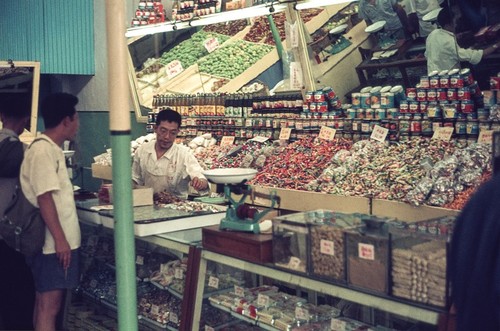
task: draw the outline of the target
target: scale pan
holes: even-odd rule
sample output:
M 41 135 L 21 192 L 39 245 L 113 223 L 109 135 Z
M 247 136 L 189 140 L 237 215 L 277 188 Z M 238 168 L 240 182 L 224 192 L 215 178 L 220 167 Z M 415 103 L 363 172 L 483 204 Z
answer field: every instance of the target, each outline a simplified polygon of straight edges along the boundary
M 365 32 L 370 33 L 374 33 L 380 31 L 385 26 L 386 22 L 385 20 L 381 20 L 381 21 L 376 22 L 372 24 L 365 28 Z
M 245 180 L 250 180 L 255 177 L 257 173 L 257 169 L 245 168 L 221 168 L 219 169 L 214 169 L 203 171 L 203 175 L 211 182 L 217 184 L 238 184 Z

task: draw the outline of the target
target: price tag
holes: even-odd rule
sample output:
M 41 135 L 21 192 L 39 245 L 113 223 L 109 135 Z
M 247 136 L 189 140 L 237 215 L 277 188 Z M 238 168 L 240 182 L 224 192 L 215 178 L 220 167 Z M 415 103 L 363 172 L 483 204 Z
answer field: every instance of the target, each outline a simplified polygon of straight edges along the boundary
M 230 146 L 234 144 L 235 138 L 234 136 L 223 136 L 221 139 L 220 146 Z
M 305 309 L 301 307 L 296 307 L 295 310 L 295 318 L 299 320 L 303 320 L 308 321 L 309 319 L 309 315 L 308 310 Z
M 244 288 L 240 286 L 235 285 L 234 287 L 234 291 L 237 296 L 242 297 L 244 296 Z
M 335 255 L 334 247 L 334 243 L 333 241 L 321 239 L 320 242 L 320 252 L 323 254 L 333 256 Z
M 176 313 L 170 312 L 169 315 L 169 321 L 175 324 L 178 324 L 178 315 Z
M 374 245 L 366 244 L 362 243 L 358 243 L 358 256 L 363 259 L 370 260 L 374 260 L 375 258 L 375 250 Z
M 335 136 L 337 130 L 326 126 L 321 126 L 320 132 L 318 137 L 325 140 L 333 140 Z
M 432 139 L 437 139 L 445 141 L 449 141 L 450 140 L 453 133 L 454 129 L 453 127 L 437 127 L 432 137 Z
M 175 268 L 175 272 L 174 277 L 177 279 L 183 279 L 184 277 L 184 272 L 182 268 Z
M 489 144 L 491 145 L 493 141 L 493 136 L 494 130 L 480 130 L 480 131 L 477 143 L 478 142 L 479 143 Z
M 166 264 L 160 264 L 160 272 L 163 273 L 167 273 L 168 271 L 168 265 Z
M 98 283 L 96 279 L 92 279 L 90 283 L 90 287 L 92 288 L 96 288 Z
M 136 258 L 136 264 L 139 265 L 144 265 L 144 257 L 140 255 L 139 254 Z
M 211 276 L 209 278 L 208 286 L 213 288 L 218 289 L 219 287 L 219 279 L 217 277 Z
M 209 53 L 213 52 L 215 50 L 219 47 L 219 43 L 217 39 L 213 37 L 209 38 L 204 41 L 204 46 Z
M 281 128 L 279 138 L 281 140 L 288 140 L 290 137 L 292 128 Z
M 270 300 L 269 296 L 262 294 L 258 294 L 258 296 L 257 300 L 258 306 L 263 306 L 265 307 L 269 306 L 269 302 Z
M 207 325 L 206 324 L 204 330 L 207 331 L 214 331 L 216 330 L 212 327 Z
M 378 125 L 375 125 L 372 131 L 372 133 L 370 137 L 372 139 L 380 142 L 384 142 L 386 139 L 387 135 L 389 131 L 387 128 L 384 128 Z
M 152 305 L 151 308 L 151 313 L 155 315 L 157 315 L 159 313 L 159 309 L 160 310 L 158 305 Z
M 267 137 L 259 136 L 257 136 L 251 139 L 250 140 L 250 141 L 254 141 L 262 143 L 263 143 L 270 139 Z
M 290 65 L 290 86 L 292 90 L 299 90 L 302 88 L 303 84 L 303 79 L 302 70 L 301 66 L 299 62 L 291 62 Z
M 334 317 L 331 321 L 331 330 L 334 331 L 345 331 L 346 329 L 346 322 L 335 318 Z
M 289 263 L 289 268 L 295 270 L 299 269 L 301 261 L 299 258 L 295 257 L 291 257 Z
M 168 78 L 170 79 L 176 76 L 182 72 L 183 70 L 183 68 L 181 63 L 179 60 L 176 60 L 172 61 L 166 65 L 166 73 Z

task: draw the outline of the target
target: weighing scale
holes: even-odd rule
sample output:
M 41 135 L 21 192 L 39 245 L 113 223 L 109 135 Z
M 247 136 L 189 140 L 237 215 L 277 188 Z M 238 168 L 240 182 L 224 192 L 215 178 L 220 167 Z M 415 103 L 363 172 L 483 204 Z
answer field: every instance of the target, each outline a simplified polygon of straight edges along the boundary
M 248 168 L 223 168 L 221 169 L 215 169 L 204 171 L 203 174 L 210 182 L 217 184 L 224 184 L 224 193 L 228 206 L 225 216 L 220 223 L 220 230 L 226 230 L 224 229 L 248 232 L 252 232 L 256 234 L 260 233 L 260 228 L 259 224 L 265 215 L 272 210 L 277 203 L 279 203 L 279 198 L 274 191 L 268 194 L 254 192 L 251 187 L 247 182 L 257 174 L 257 170 Z M 250 207 L 244 203 L 249 194 L 252 198 L 256 196 L 270 200 L 271 204 L 269 207 L 260 212 L 255 208 Z M 243 196 L 238 201 L 232 198 L 232 193 Z
M 329 31 L 329 38 L 331 42 L 331 46 L 329 50 L 330 55 L 331 54 L 336 54 L 340 52 L 351 45 L 352 43 L 342 35 L 344 33 L 348 26 L 347 24 L 342 24 L 338 26 L 334 28 Z
M 396 44 L 396 41 L 392 34 L 392 33 L 385 31 L 384 26 L 385 28 L 386 22 L 387 21 L 383 20 L 374 23 L 365 28 L 365 32 L 370 33 L 376 34 L 378 39 L 378 44 L 381 50 L 382 49 L 386 49 Z

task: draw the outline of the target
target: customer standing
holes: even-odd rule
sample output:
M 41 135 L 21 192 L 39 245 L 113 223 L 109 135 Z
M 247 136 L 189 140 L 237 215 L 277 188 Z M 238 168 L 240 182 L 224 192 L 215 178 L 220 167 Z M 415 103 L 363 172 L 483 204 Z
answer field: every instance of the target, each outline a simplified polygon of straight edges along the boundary
M 7 245 L 0 236 L 0 329 L 7 330 L 25 330 L 33 328 L 32 319 L 35 293 L 32 275 L 23 255 Z M 30 116 L 30 97 L 20 96 L 9 96 L 0 100 L 0 117 L 3 127 L 0 131 L 0 184 L 0 217 L 2 217 L 13 196 L 16 186 L 19 182 L 19 174 L 24 154 L 24 145 L 18 138 L 28 123 Z
M 448 264 L 448 270 L 451 280 L 452 301 L 456 309 L 456 331 L 487 330 L 500 330 L 500 190 L 500 176 L 496 175 L 493 179 L 483 185 L 465 206 L 457 220 L 452 238 L 450 260 Z
M 45 244 L 42 252 L 28 259 L 35 282 L 36 293 L 34 314 L 33 318 L 35 330 L 56 330 L 56 319 L 61 307 L 65 291 L 77 286 L 79 278 L 79 250 L 81 238 L 73 192 L 73 187 L 68 175 L 63 152 L 61 146 L 65 140 L 71 140 L 75 138 L 79 125 L 78 115 L 75 108 L 78 100 L 75 96 L 64 93 L 56 93 L 48 96 L 41 104 L 41 114 L 44 120 L 45 130 L 32 144 L 26 153 L 21 169 L 21 185 L 26 198 L 34 205 L 39 207 L 46 226 Z
M 500 46 L 498 42 L 483 50 L 469 49 L 461 48 L 457 43 L 455 33 L 455 26 L 451 12 L 446 7 L 439 12 L 437 19 L 438 23 L 441 28 L 436 29 L 431 32 L 427 38 L 425 55 L 427 62 L 428 73 L 435 71 L 449 70 L 456 68 L 460 68 L 460 62 L 465 61 L 473 64 L 477 64 L 481 61 L 483 57 L 495 52 Z

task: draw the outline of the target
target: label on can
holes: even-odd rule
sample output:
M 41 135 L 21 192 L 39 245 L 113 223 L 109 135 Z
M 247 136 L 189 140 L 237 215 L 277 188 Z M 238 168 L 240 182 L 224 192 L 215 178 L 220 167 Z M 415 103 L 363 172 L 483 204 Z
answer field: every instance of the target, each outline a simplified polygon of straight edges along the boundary
M 460 111 L 463 113 L 473 113 L 474 111 L 474 102 L 471 100 L 460 101 Z
M 457 90 L 457 96 L 458 100 L 471 100 L 471 93 L 469 87 L 462 87 Z
M 323 92 L 324 91 L 317 91 L 315 92 L 314 93 L 314 101 L 317 102 L 322 102 L 326 100 L 325 95 Z
M 442 88 L 449 88 L 450 86 L 450 76 L 446 73 L 447 74 L 440 75 L 439 82 L 439 86 Z
M 360 98 L 360 93 L 356 92 L 354 94 L 353 92 L 351 96 L 352 98 L 352 107 L 355 108 L 360 108 L 361 101 Z
M 474 81 L 471 70 L 469 68 L 465 68 L 461 70 L 460 71 L 460 75 L 461 75 L 464 82 L 464 86 L 470 85 L 473 84 Z
M 387 118 L 387 114 L 386 109 L 380 108 L 382 109 L 377 109 L 375 112 L 375 119 L 379 119 L 382 120 Z
M 430 85 L 429 76 L 421 76 L 420 81 L 420 86 L 425 89 L 430 88 Z
M 393 119 L 397 118 L 397 117 L 399 114 L 399 110 L 396 108 L 391 108 L 387 109 L 387 118 L 389 119 Z
M 417 113 L 419 109 L 419 102 L 417 101 L 410 101 L 409 103 L 408 101 L 409 108 L 409 112 L 412 113 Z
M 436 88 L 436 100 L 439 101 L 446 101 L 447 99 L 447 90 L 442 88 L 438 88 L 437 90 Z
M 425 113 L 427 112 L 428 102 L 421 102 L 420 101 L 419 106 L 418 112 L 421 113 Z
M 360 95 L 360 101 L 361 99 L 360 106 L 362 108 L 370 108 L 371 102 L 371 94 L 368 92 L 362 92 Z
M 415 133 L 420 133 L 422 131 L 421 120 L 412 120 L 410 123 L 410 132 Z
M 406 94 L 407 100 L 412 101 L 416 100 L 417 94 L 417 89 L 412 87 L 413 88 L 407 88 L 406 90 Z
M 456 105 L 450 104 L 448 105 L 446 105 L 443 110 L 443 117 L 446 119 L 453 119 L 457 118 L 457 110 Z
M 417 88 L 416 95 L 416 100 L 419 101 L 426 101 L 427 99 L 427 91 L 425 89 L 421 88 Z
M 365 109 L 365 119 L 366 119 L 370 120 L 374 118 L 374 109 L 368 108 L 369 109 Z
M 402 132 L 409 132 L 410 130 L 410 121 L 405 119 L 401 119 L 400 121 L 399 119 L 399 131 Z
M 490 89 L 493 90 L 500 90 L 500 77 L 496 76 L 492 76 L 494 77 L 490 77 Z
M 329 87 L 325 87 L 324 89 L 323 87 L 323 91 L 326 96 L 328 99 L 332 99 L 336 97 L 336 93 L 334 92 L 333 88 Z
M 461 120 L 457 120 L 455 124 L 455 133 L 458 134 L 465 134 L 466 132 L 466 122 Z
M 450 88 L 460 88 L 464 87 L 464 83 L 463 78 L 459 75 L 461 74 L 455 74 L 450 77 Z
M 458 95 L 457 90 L 456 88 L 450 88 L 448 89 L 447 90 L 447 99 L 451 101 L 454 101 L 458 99 Z
M 478 121 L 468 121 L 466 125 L 466 133 L 469 134 L 479 134 L 479 125 Z
M 401 101 L 400 103 L 400 107 L 399 109 L 400 113 L 408 113 L 409 111 L 409 103 L 406 101 Z
M 394 93 L 390 92 L 382 92 L 381 95 L 380 104 L 381 102 L 381 108 L 393 108 L 395 104 L 394 99 Z

